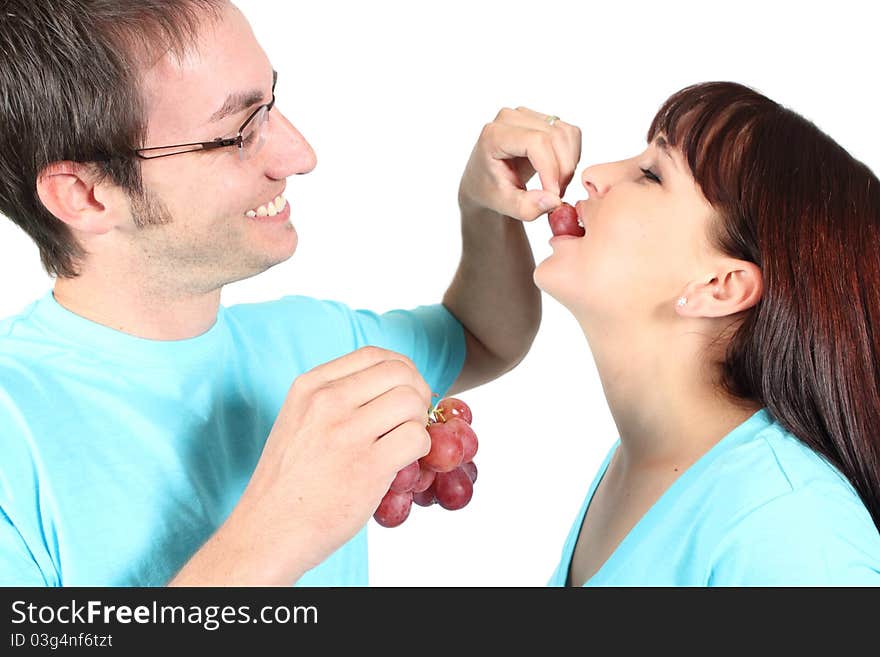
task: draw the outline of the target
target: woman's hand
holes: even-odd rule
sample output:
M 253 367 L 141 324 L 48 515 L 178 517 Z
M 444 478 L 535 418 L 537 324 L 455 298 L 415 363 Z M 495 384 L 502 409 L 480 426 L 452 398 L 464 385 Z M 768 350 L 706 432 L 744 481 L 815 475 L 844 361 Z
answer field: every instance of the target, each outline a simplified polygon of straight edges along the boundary
M 524 221 L 531 221 L 561 204 L 561 197 L 574 175 L 581 153 L 581 129 L 550 116 L 521 107 L 516 109 L 502 109 L 493 121 L 484 127 L 467 164 L 459 189 L 459 205 L 464 215 L 489 211 Z M 526 185 L 537 171 L 542 185 L 542 190 L 527 190 Z

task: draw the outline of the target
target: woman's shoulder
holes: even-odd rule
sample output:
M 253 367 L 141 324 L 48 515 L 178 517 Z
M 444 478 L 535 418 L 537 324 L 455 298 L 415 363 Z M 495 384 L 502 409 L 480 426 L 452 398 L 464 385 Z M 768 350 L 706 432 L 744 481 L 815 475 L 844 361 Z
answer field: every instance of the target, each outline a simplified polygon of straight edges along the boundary
M 781 426 L 768 413 L 762 426 L 726 451 L 713 465 L 717 497 L 725 496 L 728 512 L 715 517 L 723 520 L 711 567 L 716 584 L 880 584 L 880 535 L 866 507 L 850 483 L 834 465 Z
M 865 507 L 837 494 L 835 490 L 812 484 L 773 498 L 741 515 L 730 519 L 725 531 L 715 545 L 709 564 L 709 583 L 716 585 L 771 585 L 778 586 L 811 585 L 854 586 L 865 585 L 880 586 L 880 535 Z
M 838 502 L 848 500 L 864 508 L 858 495 L 848 480 L 831 462 L 788 431 L 765 409 L 742 427 L 748 430 L 740 432 L 715 458 L 707 472 L 708 478 L 726 489 L 729 496 L 745 505 L 759 506 L 784 494 L 799 498 L 810 498 L 818 494 L 822 497 L 829 496 Z

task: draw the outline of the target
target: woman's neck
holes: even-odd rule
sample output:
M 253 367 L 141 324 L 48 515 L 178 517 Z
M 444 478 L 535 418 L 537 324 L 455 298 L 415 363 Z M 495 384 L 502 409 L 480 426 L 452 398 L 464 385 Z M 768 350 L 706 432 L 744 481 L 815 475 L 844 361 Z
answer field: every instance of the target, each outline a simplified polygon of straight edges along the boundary
M 621 442 L 617 463 L 625 470 L 684 470 L 724 437 L 761 408 L 760 404 L 736 399 L 722 391 L 718 353 L 710 354 L 706 344 L 697 344 L 692 335 L 677 339 L 661 339 L 657 336 L 635 341 L 630 334 L 629 339 L 593 346 L 593 354 L 609 408 L 618 430 Z

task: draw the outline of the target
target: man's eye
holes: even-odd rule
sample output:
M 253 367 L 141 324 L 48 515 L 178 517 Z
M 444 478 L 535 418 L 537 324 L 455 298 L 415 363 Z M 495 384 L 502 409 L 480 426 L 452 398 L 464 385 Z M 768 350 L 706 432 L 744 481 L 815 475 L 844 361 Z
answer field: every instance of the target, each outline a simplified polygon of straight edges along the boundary
M 642 168 L 641 171 L 644 177 L 656 183 L 661 183 L 660 178 L 650 170 Z

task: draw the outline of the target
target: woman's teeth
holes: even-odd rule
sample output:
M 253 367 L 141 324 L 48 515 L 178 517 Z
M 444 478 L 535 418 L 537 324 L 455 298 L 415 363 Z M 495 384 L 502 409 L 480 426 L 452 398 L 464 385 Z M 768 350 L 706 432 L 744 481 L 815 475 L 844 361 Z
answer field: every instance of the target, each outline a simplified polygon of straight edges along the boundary
M 264 217 L 273 217 L 281 213 L 287 205 L 286 199 L 281 194 L 272 201 L 253 210 L 248 211 L 245 215 L 251 218 Z

